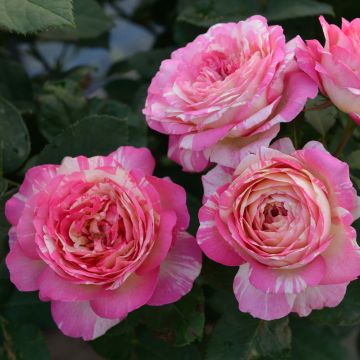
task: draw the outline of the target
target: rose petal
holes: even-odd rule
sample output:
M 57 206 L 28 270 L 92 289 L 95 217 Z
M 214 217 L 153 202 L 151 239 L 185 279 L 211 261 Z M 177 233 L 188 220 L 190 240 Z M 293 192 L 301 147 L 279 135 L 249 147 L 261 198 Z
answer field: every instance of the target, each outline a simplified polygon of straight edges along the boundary
M 95 314 L 88 301 L 78 302 L 67 302 L 53 301 L 51 305 L 51 310 L 53 318 L 59 328 L 65 335 L 76 338 L 82 337 L 85 341 L 92 340 L 103 335 L 106 331 L 120 322 L 124 318 L 114 319 L 104 319 Z
M 248 281 L 252 270 L 249 263 L 240 266 L 237 274 L 234 280 L 234 292 L 238 302 L 240 311 L 249 313 L 253 316 L 265 320 L 273 320 L 281 318 L 289 314 L 293 306 L 296 295 L 292 294 L 278 293 L 280 294 L 266 293 L 257 289 Z
M 193 236 L 185 232 L 178 232 L 175 243 L 168 255 L 161 265 L 158 283 L 151 298 L 147 303 L 148 305 L 157 306 L 171 303 L 176 301 L 188 293 L 191 289 L 195 280 L 199 275 L 201 268 L 201 252 Z
M 81 301 L 93 299 L 100 291 L 100 287 L 93 285 L 86 285 L 76 284 L 67 279 L 62 278 L 51 269 L 48 266 L 42 273 L 39 277 L 38 281 L 39 285 L 39 297 L 42 299 L 64 301 Z
M 133 274 L 116 290 L 103 290 L 99 296 L 90 302 L 93 310 L 99 316 L 112 319 L 121 318 L 125 317 L 130 312 L 142 306 L 148 302 L 154 292 L 158 279 L 159 269 L 156 269 L 141 276 Z
M 18 242 L 15 242 L 12 246 L 9 253 L 6 258 L 6 264 L 9 270 L 10 274 L 10 279 L 20 291 L 34 291 L 39 289 L 39 277 L 47 265 L 41 260 L 35 260 L 27 256 L 23 251 Z

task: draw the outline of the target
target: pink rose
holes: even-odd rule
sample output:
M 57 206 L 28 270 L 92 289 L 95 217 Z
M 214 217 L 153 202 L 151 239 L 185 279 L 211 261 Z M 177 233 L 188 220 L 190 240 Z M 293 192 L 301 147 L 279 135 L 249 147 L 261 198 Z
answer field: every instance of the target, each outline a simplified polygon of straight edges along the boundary
M 201 253 L 194 238 L 185 231 L 189 222 L 185 190 L 168 179 L 161 179 L 153 176 L 154 160 L 150 152 L 144 148 L 122 147 L 108 156 L 65 158 L 61 165 L 44 165 L 29 169 L 18 193 L 6 203 L 6 216 L 12 225 L 10 232 L 10 252 L 6 259 L 12 281 L 20 291 L 39 291 L 40 300 L 50 301 L 53 318 L 64 334 L 89 340 L 98 337 L 126 317 L 128 313 L 146 304 L 155 306 L 174 302 L 190 291 L 201 267 Z
M 349 178 L 348 165 L 333 157 L 317 142 L 310 142 L 301 150 L 296 151 L 288 138 L 275 143 L 273 148 L 262 148 L 257 155 L 247 155 L 235 169 L 218 166 L 203 177 L 205 194 L 204 204 L 199 213 L 200 225 L 197 235 L 197 241 L 206 255 L 213 260 L 228 266 L 240 266 L 234 281 L 234 292 L 239 304 L 239 309 L 263 320 L 279 319 L 293 311 L 305 317 L 314 309 L 337 306 L 343 298 L 348 284 L 360 275 L 360 249 L 356 242 L 356 232 L 350 225 L 360 214 L 359 200 Z
M 173 52 L 171 58 L 162 62 L 160 70 L 153 79 L 149 88 L 144 113 L 151 128 L 162 133 L 170 135 L 168 157 L 182 165 L 185 171 L 203 171 L 212 161 L 228 166 L 261 145 L 268 145 L 279 131 L 279 123 L 292 121 L 302 110 L 307 99 L 315 97 L 317 93 L 317 87 L 314 81 L 298 68 L 295 58 L 295 49 L 300 42 L 299 36 L 286 43 L 282 28 L 278 26 L 268 26 L 265 18 L 261 16 L 254 16 L 244 21 L 215 25 L 186 46 Z
M 296 51 L 296 55 L 299 65 L 319 86 L 322 93 L 330 98 L 331 101 L 342 111 L 349 114 L 360 126 L 360 19 L 354 19 L 351 23 L 343 18 L 341 30 L 337 25 L 329 25 L 322 16 L 320 22 L 322 26 L 326 41 L 324 47 L 316 40 L 308 40 L 306 43 L 302 42 Z

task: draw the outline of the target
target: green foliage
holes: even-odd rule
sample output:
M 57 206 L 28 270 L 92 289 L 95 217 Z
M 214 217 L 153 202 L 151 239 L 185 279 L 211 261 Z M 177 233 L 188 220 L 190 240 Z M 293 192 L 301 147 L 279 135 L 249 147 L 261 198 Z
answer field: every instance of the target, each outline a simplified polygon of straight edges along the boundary
M 286 359 L 290 350 L 291 338 L 291 331 L 289 327 L 289 318 L 269 322 L 258 320 L 246 314 L 242 314 L 238 311 L 234 312 L 229 312 L 222 317 L 216 325 L 210 337 L 206 355 L 206 360 L 216 360 L 225 359 L 232 360 L 253 359 L 266 357 L 268 359 Z
M 260 14 L 266 17 L 270 21 L 276 21 L 322 14 L 335 15 L 331 6 L 318 1 L 308 0 L 297 0 L 293 1 L 283 0 L 254 1 L 250 0 L 241 1 L 233 0 L 225 0 L 220 2 L 215 0 L 197 0 L 187 2 L 183 0 L 184 6 L 179 13 L 178 20 L 183 21 L 198 26 L 206 27 L 221 22 L 239 21 L 248 17 L 254 14 Z
M 0 97 L 0 173 L 9 173 L 17 170 L 30 154 L 30 143 L 28 130 L 18 110 L 10 103 L 4 99 Z
M 39 164 L 44 163 L 58 163 L 66 156 L 74 156 L 83 155 L 87 156 L 106 155 L 119 146 L 124 145 L 128 143 L 128 129 L 127 118 L 119 118 L 107 115 L 94 115 L 84 118 L 68 127 L 48 144 L 39 155 L 37 160 Z M 101 141 L 106 138 L 106 141 Z
M 142 112 L 149 84 L 163 60 L 169 58 L 172 51 L 190 41 L 215 23 L 241 20 L 256 14 L 265 15 L 272 24 L 279 23 L 284 27 L 287 38 L 300 34 L 307 38 L 323 39 L 317 15 L 336 16 L 336 23 L 342 17 L 354 17 L 360 6 L 356 1 L 316 0 L 140 0 L 133 12 L 122 7 L 123 2 L 112 0 L 0 0 L 0 89 L 0 359 L 54 359 L 53 349 L 48 350 L 42 334 L 58 329 L 51 318 L 50 303 L 40 301 L 36 292 L 19 292 L 11 283 L 5 263 L 5 257 L 9 248 L 8 233 L 10 226 L 4 215 L 5 203 L 18 189 L 28 168 L 45 163 L 60 163 L 65 156 L 87 155 L 107 155 L 122 145 L 148 146 L 156 159 L 156 176 L 168 176 L 186 189 L 190 220 L 189 232 L 195 236 L 198 226 L 198 211 L 202 203 L 202 184 L 199 174 L 185 173 L 167 157 L 167 137 L 148 129 Z M 356 281 L 350 284 L 343 302 L 336 307 L 315 311 L 305 320 L 292 315 L 276 321 L 263 321 L 239 312 L 232 288 L 237 268 L 224 266 L 211 261 L 204 256 L 202 272 L 192 291 L 178 302 L 160 307 L 145 306 L 129 314 L 127 318 L 104 335 L 89 344 L 103 359 L 118 360 L 283 360 L 290 359 L 333 360 L 350 358 L 345 343 L 359 335 L 360 315 L 360 285 Z M 330 152 L 334 153 L 346 126 L 347 117 L 321 95 L 307 103 L 305 111 L 291 124 L 282 124 L 280 136 L 289 136 L 299 149 L 309 140 L 321 140 Z M 353 181 L 360 189 L 360 130 L 356 129 L 341 155 L 349 164 Z M 108 55 L 109 67 L 105 74 L 94 66 L 92 55 L 74 60 L 79 53 L 94 47 Z M 111 31 L 116 24 L 130 24 L 140 31 L 136 38 L 126 30 L 116 37 Z M 61 44 L 61 51 L 55 56 L 50 49 L 54 39 Z M 147 49 L 143 42 L 147 35 L 152 38 Z M 113 46 L 120 39 L 121 47 Z M 35 66 L 42 69 L 33 72 Z
M 10 31 L 14 31 L 22 34 L 40 31 L 53 26 L 61 26 L 63 25 L 74 26 L 74 21 L 72 9 L 72 0 L 59 0 L 55 1 L 43 0 L 0 0 L 0 25 L 4 27 Z
M 112 25 L 111 19 L 105 14 L 102 7 L 94 0 L 74 0 L 74 20 L 75 26 L 58 28 L 49 32 L 42 34 L 44 38 L 52 39 L 71 40 L 78 40 L 83 39 L 96 38 L 110 29 Z
M 293 343 L 292 358 L 298 360 L 305 360 L 309 359 L 318 360 L 344 360 L 349 359 L 347 351 L 339 341 L 338 337 L 331 328 L 315 326 L 306 320 L 293 319 L 291 322 L 293 331 L 293 337 L 294 341 Z
M 8 322 L 0 318 L 0 322 L 4 339 L 4 351 L 8 359 L 33 360 L 36 353 L 36 360 L 50 360 L 50 355 L 46 347 L 44 340 L 40 331 L 34 324 L 20 324 L 20 325 Z

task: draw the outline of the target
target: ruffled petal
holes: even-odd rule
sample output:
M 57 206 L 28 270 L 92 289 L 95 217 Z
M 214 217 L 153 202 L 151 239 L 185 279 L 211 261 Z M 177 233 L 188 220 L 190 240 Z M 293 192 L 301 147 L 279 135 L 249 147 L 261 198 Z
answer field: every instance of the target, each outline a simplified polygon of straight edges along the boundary
M 239 311 L 250 313 L 253 316 L 265 320 L 273 320 L 281 318 L 289 314 L 290 313 L 295 300 L 296 294 L 274 293 L 267 293 L 257 289 L 248 281 L 252 270 L 250 264 L 247 263 L 240 266 L 239 270 L 234 280 L 234 285 L 233 287 L 236 298 L 239 304 Z
M 39 277 L 44 270 L 47 265 L 41 260 L 36 260 L 28 257 L 23 251 L 21 247 L 17 241 L 11 247 L 10 251 L 6 258 L 6 264 L 9 270 L 10 274 L 10 279 L 12 283 L 16 286 L 18 290 L 23 291 L 34 291 L 39 289 Z
M 153 294 L 158 280 L 159 269 L 158 268 L 141 276 L 133 274 L 116 290 L 103 290 L 96 299 L 90 301 L 91 307 L 98 316 L 112 319 L 123 318 L 130 312 L 142 306 L 147 303 Z
M 331 285 L 321 285 L 313 287 L 309 287 L 302 293 L 297 295 L 293 307 L 292 312 L 296 312 L 300 316 L 308 316 L 312 310 L 317 309 L 321 309 L 325 307 L 336 307 L 341 302 L 345 295 L 348 282 L 343 284 Z
M 51 269 L 48 266 L 42 273 L 39 277 L 38 281 L 39 285 L 39 298 L 48 300 L 69 301 L 81 301 L 93 299 L 100 291 L 100 287 L 93 285 L 86 285 L 76 284 L 68 280 L 64 279 L 58 275 Z
M 53 318 L 59 328 L 65 335 L 76 338 L 82 338 L 86 341 L 92 340 L 103 335 L 106 331 L 120 322 L 124 318 L 114 319 L 107 319 L 99 317 L 92 309 L 88 301 L 78 302 L 67 302 L 53 301 L 51 305 L 51 310 Z
M 188 293 L 191 289 L 195 280 L 199 275 L 201 268 L 201 251 L 196 242 L 194 237 L 185 232 L 178 232 L 175 243 L 173 247 L 166 258 L 162 263 L 160 269 L 159 279 L 153 295 L 147 304 L 150 305 L 157 306 L 171 303 L 176 301 Z

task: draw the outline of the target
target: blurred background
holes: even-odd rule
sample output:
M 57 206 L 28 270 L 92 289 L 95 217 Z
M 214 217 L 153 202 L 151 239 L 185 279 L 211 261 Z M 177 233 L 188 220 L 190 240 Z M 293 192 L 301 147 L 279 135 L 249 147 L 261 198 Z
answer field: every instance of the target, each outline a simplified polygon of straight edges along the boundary
M 264 14 L 271 24 L 282 24 L 288 40 L 299 34 L 304 39 L 318 38 L 323 43 L 323 36 L 318 18 L 321 13 L 329 22 L 340 24 L 342 17 L 350 20 L 360 15 L 360 0 L 158 0 L 73 0 L 75 27 L 53 24 L 50 16 L 35 16 L 24 11 L 27 0 L 0 0 L 0 255 L 0 359 L 60 360 L 133 359 L 188 359 L 226 360 L 253 359 L 339 360 L 359 358 L 360 285 L 356 282 L 350 286 L 344 302 L 338 308 L 315 311 L 309 318 L 303 319 L 293 316 L 276 321 L 264 322 L 239 313 L 232 291 L 232 280 L 237 269 L 223 267 L 205 260 L 202 273 L 192 292 L 178 303 L 160 308 L 142 308 L 101 338 L 88 343 L 62 335 L 51 320 L 50 305 L 39 301 L 36 293 L 20 293 L 11 285 L 4 261 L 8 248 L 8 225 L 3 213 L 4 203 L 17 189 L 28 167 L 43 163 L 58 163 L 66 155 L 83 155 L 108 154 L 120 145 L 149 146 L 157 159 L 157 176 L 168 176 L 185 187 L 188 193 L 188 203 L 192 217 L 191 232 L 196 233 L 198 211 L 202 195 L 200 176 L 185 173 L 167 158 L 167 137 L 148 130 L 142 113 L 147 89 L 162 60 L 170 56 L 172 51 L 190 41 L 216 23 L 242 20 L 254 14 Z M 281 132 L 295 139 L 299 146 L 310 139 L 319 139 L 333 149 L 346 122 L 334 107 L 316 107 L 325 100 L 319 97 L 296 119 L 292 128 L 283 125 Z M 354 183 L 360 184 L 359 129 L 344 154 L 351 159 Z M 110 126 L 101 126 L 105 116 Z M 9 13 L 15 18 L 7 21 Z M 60 3 L 69 1 L 55 0 Z

